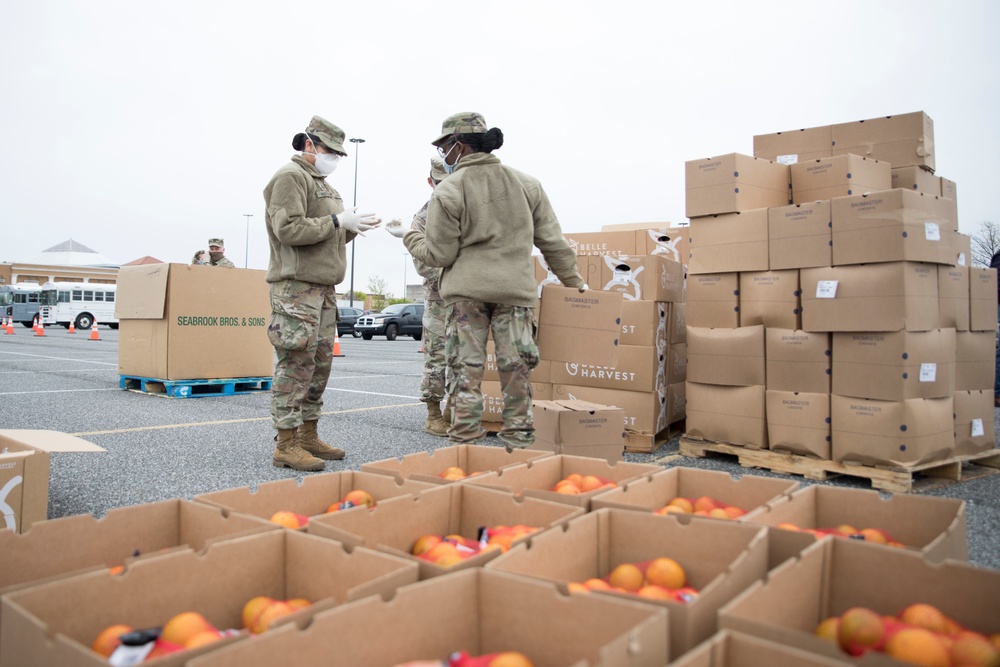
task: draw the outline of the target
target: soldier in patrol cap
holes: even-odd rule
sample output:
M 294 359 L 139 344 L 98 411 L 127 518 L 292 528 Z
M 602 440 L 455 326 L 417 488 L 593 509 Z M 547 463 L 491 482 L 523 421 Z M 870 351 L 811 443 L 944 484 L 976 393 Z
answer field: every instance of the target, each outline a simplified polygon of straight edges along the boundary
M 291 146 L 298 153 L 274 174 L 264 190 L 266 228 L 269 244 L 269 264 L 265 279 L 270 285 L 271 316 L 268 325 L 268 336 L 275 349 L 276 361 L 272 385 L 271 417 L 277 433 L 272 465 L 304 471 L 323 470 L 325 460 L 343 460 L 345 451 L 320 440 L 317 428 L 332 362 L 337 326 L 336 288 L 346 273 L 346 245 L 382 223 L 374 214 L 346 211 L 340 194 L 325 181 L 346 153 L 344 146 L 345 132 L 325 119 L 315 115 L 304 130 L 294 135 Z
M 503 396 L 503 427 L 498 435 L 508 449 L 527 447 L 534 442 L 530 372 L 540 361 L 535 335 L 537 325 L 535 316 L 536 290 L 532 251 L 537 246 L 562 285 L 586 289 L 577 268 L 575 254 L 563 236 L 559 222 L 540 183 L 532 177 L 502 164 L 491 152 L 503 146 L 503 133 L 497 128 L 489 128 L 481 113 L 463 112 L 447 117 L 433 145 L 437 147 L 447 176 L 433 191 L 428 207 L 426 230 L 411 229 L 402 236 L 409 253 L 424 264 L 442 268 L 439 286 L 440 295 L 447 308 L 446 353 L 451 374 L 449 399 L 454 410 L 448 438 L 455 443 L 480 443 L 486 435 L 481 426 L 484 399 L 481 390 L 488 334 L 492 331 Z
M 224 240 L 221 238 L 211 238 L 208 240 L 209 254 L 209 261 L 205 263 L 206 265 L 223 267 L 228 268 L 235 268 L 234 262 L 225 257 L 225 251 Z

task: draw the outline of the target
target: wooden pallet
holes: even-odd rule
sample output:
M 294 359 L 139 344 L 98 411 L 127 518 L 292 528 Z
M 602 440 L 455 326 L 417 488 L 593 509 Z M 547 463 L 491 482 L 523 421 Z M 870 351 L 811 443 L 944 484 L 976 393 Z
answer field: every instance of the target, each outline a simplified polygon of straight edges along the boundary
M 261 377 L 209 379 L 172 380 L 120 375 L 120 388 L 144 394 L 175 398 L 195 398 L 215 396 L 230 396 L 240 394 L 259 393 L 269 391 L 272 383 L 272 377 Z
M 669 425 L 661 432 L 654 434 L 626 431 L 625 436 L 625 452 L 642 453 L 652 453 L 668 443 L 671 439 L 683 433 L 685 422 L 682 420 Z
M 906 493 L 923 490 L 946 483 L 959 482 L 1000 472 L 1000 450 L 994 449 L 976 454 L 954 457 L 905 469 L 844 463 L 758 449 L 682 436 L 679 442 L 680 455 L 698 458 L 703 458 L 712 454 L 736 456 L 741 467 L 763 468 L 774 472 L 801 475 L 809 479 L 822 481 L 843 475 L 867 479 L 871 482 L 873 488 L 885 491 Z

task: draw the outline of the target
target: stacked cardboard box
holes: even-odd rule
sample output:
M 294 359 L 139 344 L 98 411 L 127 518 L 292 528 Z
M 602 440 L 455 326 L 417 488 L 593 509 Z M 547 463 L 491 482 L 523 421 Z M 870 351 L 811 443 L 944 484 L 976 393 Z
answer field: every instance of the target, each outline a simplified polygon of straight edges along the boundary
M 992 409 L 987 393 L 994 379 L 990 360 L 995 344 L 995 271 L 968 267 L 970 239 L 958 232 L 954 183 L 933 174 L 933 123 L 923 112 L 754 137 L 754 158 L 735 154 L 687 163 L 687 211 L 691 218 L 687 312 L 688 338 L 687 433 L 696 437 L 850 463 L 907 467 L 993 447 Z M 788 182 L 787 197 L 782 197 L 781 182 Z

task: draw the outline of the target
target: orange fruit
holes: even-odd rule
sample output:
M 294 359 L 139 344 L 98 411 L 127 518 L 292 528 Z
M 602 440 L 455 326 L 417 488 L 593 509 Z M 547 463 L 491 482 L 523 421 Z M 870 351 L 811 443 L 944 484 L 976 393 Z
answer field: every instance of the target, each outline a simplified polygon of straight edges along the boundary
M 207 631 L 205 632 L 199 633 L 190 638 L 184 645 L 184 649 L 191 649 L 213 643 L 222 638 L 218 631 Z
M 197 612 L 189 611 L 177 614 L 167 621 L 162 630 L 161 637 L 165 641 L 183 646 L 195 635 L 212 631 L 218 633 L 218 629 L 213 626 L 203 615 Z
M 716 507 L 708 511 L 708 516 L 716 518 L 725 519 L 730 519 L 730 515 L 725 509 L 720 507 Z
M 667 505 L 654 512 L 662 515 L 671 514 L 685 514 L 689 513 L 681 507 L 676 505 Z
M 678 507 L 688 514 L 694 511 L 694 507 L 692 501 L 686 498 L 680 497 L 675 497 L 666 504 L 669 506 L 673 506 Z
M 446 554 L 435 560 L 434 563 L 441 567 L 450 567 L 464 560 L 463 556 L 457 552 L 452 554 Z
M 241 614 L 241 620 L 244 627 L 249 627 L 262 610 L 275 600 L 266 596 L 256 596 L 248 601 L 243 607 Z
M 580 490 L 585 493 L 598 489 L 606 483 L 599 478 L 599 477 L 591 475 L 584 475 L 579 486 Z
M 776 528 L 798 532 L 801 532 L 801 529 L 796 525 L 792 523 L 779 523 Z
M 888 544 L 889 541 L 883 531 L 875 528 L 863 528 L 858 533 L 864 536 L 865 541 L 881 544 Z
M 579 473 L 571 473 L 565 477 L 562 481 L 567 481 L 578 487 L 578 488 L 582 486 L 583 479 L 583 475 Z
M 605 581 L 599 578 L 590 578 L 583 582 L 583 585 L 592 591 L 595 590 L 610 590 L 611 586 Z
M 504 553 L 512 546 L 512 543 L 515 538 L 515 534 L 501 534 L 499 535 L 494 535 L 488 538 L 488 545 L 495 545 L 501 548 Z
M 291 511 L 276 511 L 270 518 L 270 521 L 287 528 L 292 529 L 298 529 L 300 525 L 297 515 Z
M 582 583 L 578 582 L 569 582 L 567 585 L 567 589 L 568 593 L 572 594 L 577 593 L 589 593 L 590 589 Z
M 454 481 L 463 479 L 467 476 L 463 468 L 456 466 L 449 466 L 439 473 L 439 477 L 448 480 Z
M 872 610 L 862 607 L 855 607 L 847 610 L 841 615 L 838 630 L 838 642 L 841 648 L 852 656 L 856 656 L 877 645 L 883 636 L 884 628 L 881 617 Z
M 273 621 L 292 613 L 296 610 L 286 602 L 275 600 L 265 607 L 254 620 L 252 624 L 249 628 L 253 634 L 260 634 L 266 632 Z
M 148 662 L 160 657 L 185 650 L 184 646 L 167 642 L 161 638 L 156 640 L 152 649 L 146 656 L 143 662 Z
M 428 560 L 433 562 L 437 562 L 445 557 L 458 556 L 460 557 L 457 546 L 451 542 L 442 541 L 432 547 L 422 555 Z
M 981 667 L 1000 667 L 1000 652 L 986 636 L 975 632 L 965 631 L 954 638 L 950 651 L 952 664 L 957 665 Z
M 995 633 L 990 635 L 990 639 L 993 644 L 998 651 L 1000 651 L 1000 633 Z
M 840 618 L 836 616 L 833 616 L 826 619 L 819 624 L 814 631 L 815 635 L 821 638 L 829 640 L 836 643 L 837 641 Z
M 534 667 L 533 663 L 524 655 L 518 652 L 503 652 L 498 654 L 488 663 L 488 667 Z
M 885 644 L 885 653 L 896 659 L 910 664 L 928 667 L 950 667 L 950 659 L 947 651 L 934 633 L 923 628 L 906 628 L 892 635 Z
M 858 533 L 857 529 L 849 524 L 841 524 L 834 528 L 832 532 L 844 536 L 848 536 L 853 535 Z
M 105 657 L 109 657 L 114 651 L 120 643 L 120 635 L 133 631 L 133 627 L 122 624 L 115 624 L 108 627 L 101 631 L 94 640 L 91 646 L 92 650 Z
M 647 584 L 640 588 L 637 592 L 638 595 L 649 599 L 655 599 L 666 600 L 673 599 L 673 592 L 662 586 L 651 584 Z
M 609 575 L 608 582 L 611 586 L 623 589 L 626 591 L 633 592 L 637 591 L 643 586 L 644 580 L 643 574 L 639 567 L 631 563 L 622 563 L 614 568 Z
M 908 606 L 901 611 L 898 618 L 904 623 L 929 630 L 936 633 L 947 634 L 948 629 L 947 618 L 939 609 L 932 605 L 924 603 L 915 603 Z
M 557 485 L 555 492 L 560 494 L 571 495 L 578 495 L 582 493 L 581 489 L 570 483 L 564 483 L 566 484 Z
M 349 502 L 355 506 L 364 506 L 371 508 L 376 505 L 376 501 L 370 493 L 361 489 L 354 489 L 343 496 L 342 502 L 346 503 Z
M 672 589 L 677 589 L 685 586 L 687 582 L 685 569 L 676 561 L 670 558 L 662 557 L 651 561 L 647 567 L 645 574 L 645 578 L 648 583 L 658 585 Z
M 310 606 L 311 602 L 304 598 L 293 598 L 284 601 L 295 610 Z
M 124 565 L 117 565 L 109 568 L 109 574 L 116 576 L 123 574 L 124 570 Z
M 719 506 L 719 505 L 715 499 L 709 496 L 701 496 L 694 501 L 694 510 L 707 512 Z
M 735 519 L 740 517 L 746 514 L 747 512 L 741 508 L 734 506 L 727 506 L 723 508 L 723 509 L 731 519 Z
M 425 534 L 418 538 L 415 542 L 411 550 L 411 553 L 418 556 L 425 553 L 438 544 L 442 542 L 441 536 L 434 534 Z

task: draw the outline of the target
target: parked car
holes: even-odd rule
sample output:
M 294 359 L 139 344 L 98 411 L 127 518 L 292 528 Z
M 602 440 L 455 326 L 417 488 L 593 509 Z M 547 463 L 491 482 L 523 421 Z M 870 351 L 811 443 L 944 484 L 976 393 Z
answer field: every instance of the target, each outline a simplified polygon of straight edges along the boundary
M 373 336 L 379 336 L 384 335 L 390 341 L 395 340 L 399 334 L 412 336 L 414 340 L 420 340 L 422 336 L 422 320 L 424 309 L 423 303 L 405 303 L 389 305 L 380 312 L 361 316 L 354 325 L 354 331 L 360 334 L 363 339 L 371 340 Z
M 338 307 L 338 316 L 337 331 L 338 335 L 345 335 L 350 334 L 357 338 L 362 335 L 355 330 L 354 326 L 358 318 L 367 313 L 364 310 L 352 307 Z

